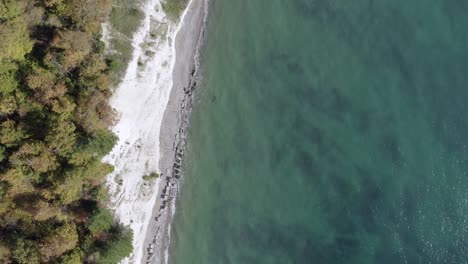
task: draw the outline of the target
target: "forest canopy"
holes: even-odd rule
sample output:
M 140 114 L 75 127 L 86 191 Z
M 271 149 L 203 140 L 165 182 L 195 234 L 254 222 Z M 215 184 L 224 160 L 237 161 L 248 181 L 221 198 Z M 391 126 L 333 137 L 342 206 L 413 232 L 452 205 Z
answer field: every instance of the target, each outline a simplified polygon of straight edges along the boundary
M 108 129 L 115 121 L 115 113 L 108 103 L 111 92 L 112 72 L 109 67 L 113 62 L 103 54 L 103 44 L 100 40 L 101 23 L 107 19 L 112 8 L 112 0 L 0 0 L 0 263 L 70 263 L 115 263 L 132 252 L 132 234 L 128 229 L 118 225 L 106 207 L 107 194 L 103 184 L 106 175 L 113 170 L 112 166 L 101 162 L 102 157 L 111 150 L 117 138 Z

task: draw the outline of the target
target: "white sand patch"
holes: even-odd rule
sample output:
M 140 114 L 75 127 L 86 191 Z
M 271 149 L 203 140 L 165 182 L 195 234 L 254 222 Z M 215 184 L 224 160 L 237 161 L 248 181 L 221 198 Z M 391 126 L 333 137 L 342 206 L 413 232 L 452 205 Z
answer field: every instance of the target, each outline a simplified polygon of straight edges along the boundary
M 132 44 L 134 49 L 133 56 L 123 79 L 117 88 L 110 101 L 111 106 L 117 110 L 120 120 L 112 130 L 119 138 L 115 148 L 102 160 L 115 166 L 115 171 L 108 176 L 107 181 L 111 196 L 111 207 L 122 224 L 130 226 L 134 233 L 134 253 L 128 258 L 124 259 L 121 263 L 143 263 L 144 247 L 145 238 L 150 221 L 154 221 L 152 210 L 157 198 L 158 187 L 160 179 L 148 181 L 143 179 L 143 176 L 155 172 L 159 172 L 158 164 L 160 157 L 159 138 L 162 120 L 172 87 L 172 73 L 175 61 L 174 39 L 178 29 L 167 20 L 159 0 L 145 0 L 143 9 L 145 16 L 141 26 L 134 36 Z M 154 29 L 161 25 L 167 25 L 167 34 L 155 36 Z

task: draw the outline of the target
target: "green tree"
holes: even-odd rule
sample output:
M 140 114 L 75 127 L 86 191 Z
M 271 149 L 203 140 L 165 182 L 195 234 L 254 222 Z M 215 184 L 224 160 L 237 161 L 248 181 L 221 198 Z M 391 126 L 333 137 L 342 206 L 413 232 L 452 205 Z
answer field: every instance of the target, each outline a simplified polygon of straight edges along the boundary
M 22 238 L 19 238 L 16 242 L 12 251 L 13 259 L 19 263 L 20 264 L 39 264 L 40 262 L 40 257 L 39 248 L 38 244 L 31 240 L 27 240 Z
M 98 263 L 107 264 L 114 264 L 118 262 L 122 259 L 128 256 L 132 252 L 133 248 L 132 246 L 133 234 L 131 230 L 119 227 L 113 239 L 109 241 L 102 251 Z
M 12 93 L 17 89 L 18 85 L 16 74 L 17 72 L 17 65 L 13 63 L 8 63 L 0 61 L 0 96 L 4 96 L 8 95 Z
M 1 162 L 8 158 L 8 153 L 7 155 L 6 147 L 4 146 L 0 146 L 0 162 Z
M 23 139 L 27 138 L 27 136 L 24 130 L 21 126 L 17 125 L 15 121 L 11 120 L 6 120 L 0 124 L 0 144 L 2 144 L 6 147 L 10 147 L 17 146 Z
M 89 152 L 91 152 L 99 158 L 101 158 L 105 155 L 111 151 L 117 140 L 117 136 L 108 130 L 99 130 L 94 133 L 92 137 L 87 140 L 87 143 L 81 148 Z
M 21 15 L 21 10 L 19 6 L 18 5 L 17 1 L 13 0 L 0 0 L 0 21 L 6 21 L 19 16 Z
M 54 181 L 55 188 L 54 189 L 54 194 L 60 199 L 61 203 L 66 205 L 76 201 L 80 198 L 83 188 L 83 176 L 81 173 L 84 169 L 77 168 L 73 170 L 67 171 L 62 179 Z
M 94 237 L 95 236 L 101 231 L 109 231 L 113 224 L 113 218 L 111 214 L 108 210 L 100 208 L 99 208 L 95 214 L 93 216 L 91 220 L 88 224 L 88 229 L 91 233 Z
M 60 263 L 67 264 L 80 264 L 84 263 L 83 260 L 84 253 L 79 249 L 75 249 L 69 254 L 65 255 Z
M 23 60 L 25 54 L 30 52 L 32 48 L 32 44 L 29 38 L 29 33 L 28 33 L 26 24 L 22 18 L 23 17 L 18 16 L 10 19 L 0 24 L 0 39 L 3 41 L 0 41 L 0 61 L 19 60 Z M 4 5 L 1 1 L 0 6 Z M 12 5 L 16 5 L 16 3 L 11 3 Z

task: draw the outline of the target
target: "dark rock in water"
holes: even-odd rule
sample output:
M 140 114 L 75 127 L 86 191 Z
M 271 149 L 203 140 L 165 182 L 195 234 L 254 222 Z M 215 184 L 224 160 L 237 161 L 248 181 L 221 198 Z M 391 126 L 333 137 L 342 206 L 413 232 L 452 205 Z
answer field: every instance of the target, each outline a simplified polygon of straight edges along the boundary
M 195 76 L 195 74 L 196 70 L 194 68 L 191 73 L 191 76 Z

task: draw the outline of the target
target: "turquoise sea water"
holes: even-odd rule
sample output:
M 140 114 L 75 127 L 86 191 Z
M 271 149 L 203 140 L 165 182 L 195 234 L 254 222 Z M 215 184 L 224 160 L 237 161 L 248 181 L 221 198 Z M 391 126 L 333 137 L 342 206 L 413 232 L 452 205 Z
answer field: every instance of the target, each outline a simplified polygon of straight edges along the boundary
M 189 136 L 190 144 L 185 169 L 185 180 L 173 227 L 170 262 L 177 264 L 322 263 L 326 264 L 407 263 L 468 263 L 468 29 L 468 1 L 453 0 L 212 0 L 202 64 L 203 79 L 199 87 Z

